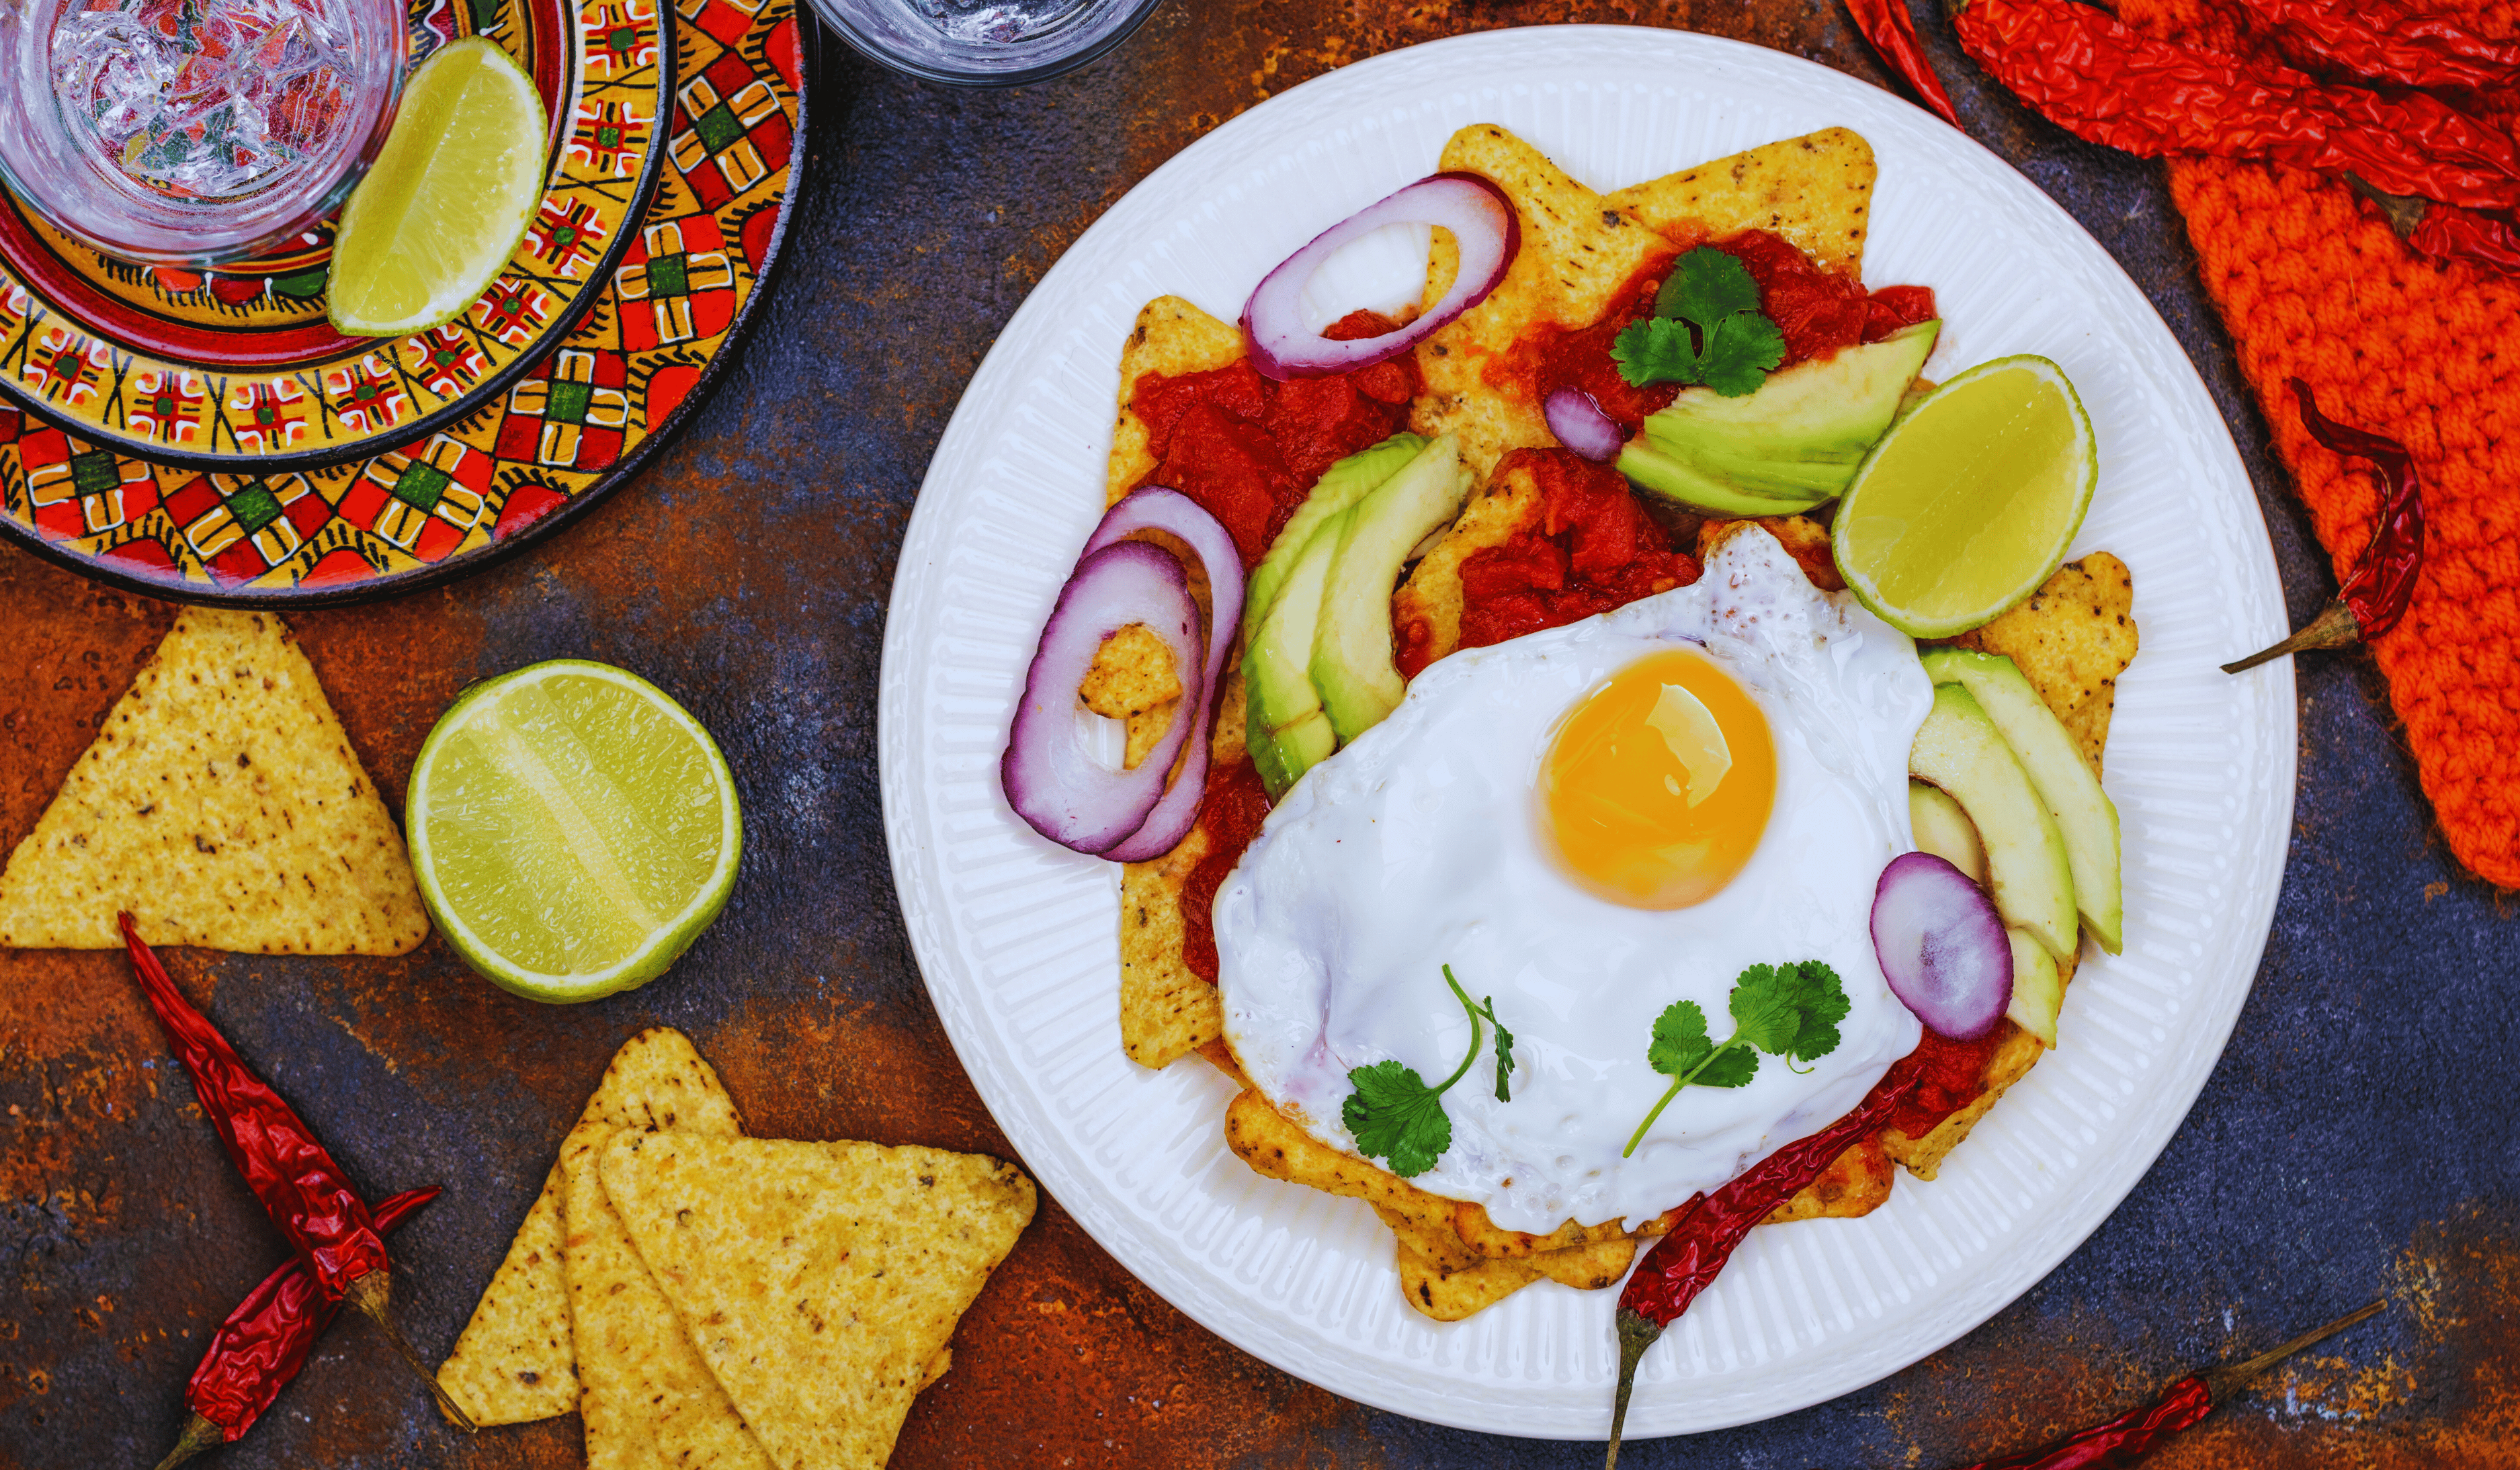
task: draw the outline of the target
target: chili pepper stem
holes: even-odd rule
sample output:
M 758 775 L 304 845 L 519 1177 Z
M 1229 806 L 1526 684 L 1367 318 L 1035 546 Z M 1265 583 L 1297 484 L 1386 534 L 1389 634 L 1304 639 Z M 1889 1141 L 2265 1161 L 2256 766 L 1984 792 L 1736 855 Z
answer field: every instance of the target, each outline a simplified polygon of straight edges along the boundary
M 2383 1311 L 2387 1301 L 2378 1300 L 2243 1361 L 2209 1369 L 2200 1374 L 2211 1399 L 2219 1403 L 2276 1362 Z
M 1663 1326 L 1632 1309 L 1621 1307 L 1615 1315 L 1620 1361 L 1614 1400 L 1613 1420 L 1607 1445 L 1605 1470 L 1615 1470 L 1627 1411 L 1640 1362 L 1644 1353 L 1664 1330 Z
M 2234 662 L 2222 665 L 2223 673 L 2233 674 L 2243 672 L 2286 654 L 2302 651 L 2349 646 L 2362 641 L 2361 626 L 2350 607 L 2341 600 L 2331 602 L 2310 623 L 2273 646 Z
M 180 1439 L 167 1456 L 159 1462 L 156 1470 L 170 1470 L 203 1450 L 225 1443 L 227 1434 L 220 1426 L 197 1412 L 188 1413 Z
M 341 1300 L 374 1321 L 395 1352 L 426 1384 L 441 1410 L 466 1433 L 477 1432 L 476 1427 L 462 1407 L 457 1404 L 403 1336 L 393 1318 L 390 1307 L 390 1276 L 387 1270 L 377 1269 L 351 1281 L 344 1292 Z

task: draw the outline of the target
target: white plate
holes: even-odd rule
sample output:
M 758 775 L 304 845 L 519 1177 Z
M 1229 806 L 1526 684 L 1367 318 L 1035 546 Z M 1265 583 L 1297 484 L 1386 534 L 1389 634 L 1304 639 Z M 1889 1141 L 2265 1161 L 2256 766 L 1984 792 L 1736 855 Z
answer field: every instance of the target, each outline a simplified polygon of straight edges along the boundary
M 1222 1146 L 1226 1082 L 1195 1060 L 1148 1073 L 1125 1059 L 1116 1032 L 1116 868 L 1040 840 L 1003 803 L 997 771 L 1014 696 L 1055 595 L 1100 510 L 1122 341 L 1146 299 L 1178 292 L 1230 321 L 1260 275 L 1321 229 L 1433 168 L 1445 138 L 1468 122 L 1505 123 L 1599 190 L 1834 123 L 1862 130 L 1879 156 L 1867 279 L 1934 286 L 1947 324 L 1932 375 L 2009 352 L 2041 352 L 2065 366 L 2099 433 L 2104 472 L 2077 550 L 2110 549 L 2133 567 L 2143 652 L 2120 685 L 2106 780 L 2125 821 L 2127 953 L 2085 964 L 2062 1014 L 2062 1046 L 2006 1096 L 1931 1184 L 1906 1179 L 1871 1217 L 1763 1229 L 1645 1361 L 1628 1428 L 1639 1437 L 1707 1430 L 1775 1415 L 1854 1390 L 1952 1342 L 2035 1283 L 2105 1218 L 2164 1146 L 2209 1074 L 2254 976 L 2277 893 L 2293 801 L 2295 703 L 2287 665 L 2228 679 L 2214 665 L 2282 636 L 2284 615 L 2265 525 L 2222 420 L 2182 350 L 2121 269 L 2058 207 L 1993 155 L 1893 96 L 1817 66 L 1746 45 L 1658 29 L 1556 27 L 1471 35 L 1376 57 L 1303 85 L 1220 127 L 1145 180 L 1079 239 L 1018 311 L 974 377 L 930 465 L 898 566 L 883 652 L 879 741 L 887 833 L 906 923 L 937 1009 L 977 1090 L 1040 1181 L 1130 1270 L 1199 1322 L 1248 1352 L 1328 1390 L 1422 1420 L 1510 1435 L 1598 1439 L 1607 1432 L 1613 1296 L 1538 1283 L 1460 1325 L 1426 1321 L 1397 1292 L 1391 1238 L 1363 1205 L 1259 1178 Z

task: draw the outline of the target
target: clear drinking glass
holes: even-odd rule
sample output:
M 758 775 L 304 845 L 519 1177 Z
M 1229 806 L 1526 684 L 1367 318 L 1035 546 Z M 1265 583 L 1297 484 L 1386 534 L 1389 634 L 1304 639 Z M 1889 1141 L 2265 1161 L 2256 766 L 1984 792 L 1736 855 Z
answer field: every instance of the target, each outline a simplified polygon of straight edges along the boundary
M 258 253 L 305 229 L 340 204 L 380 147 L 399 100 L 409 30 L 402 0 L 0 0 L 0 176 L 33 211 L 109 254 L 153 263 L 199 265 Z
M 848 43 L 877 62 L 922 79 L 958 85 L 1000 86 L 1038 82 L 1088 64 L 1126 39 L 1161 0 L 810 0 L 820 17 Z

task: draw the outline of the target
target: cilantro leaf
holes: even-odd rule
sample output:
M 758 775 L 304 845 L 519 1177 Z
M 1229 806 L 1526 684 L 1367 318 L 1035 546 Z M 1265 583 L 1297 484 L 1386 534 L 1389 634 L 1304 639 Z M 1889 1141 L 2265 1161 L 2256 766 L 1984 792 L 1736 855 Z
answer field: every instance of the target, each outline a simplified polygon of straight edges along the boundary
M 1734 1022 L 1734 1033 L 1719 1046 L 1711 1041 L 1702 1009 L 1692 1002 L 1675 1002 L 1655 1020 L 1646 1055 L 1650 1067 L 1674 1080 L 1630 1138 L 1622 1157 L 1632 1155 L 1651 1127 L 1684 1087 L 1694 1085 L 1727 1088 L 1746 1087 L 1757 1075 L 1760 1051 L 1786 1057 L 1787 1065 L 1827 1055 L 1840 1044 L 1838 1024 L 1851 1008 L 1838 975 L 1822 961 L 1808 960 L 1778 965 L 1756 964 L 1744 968 L 1728 997 L 1728 1009 Z
M 1655 1021 L 1646 1057 L 1651 1068 L 1662 1075 L 1680 1077 L 1694 1071 L 1714 1049 L 1702 1008 L 1692 1002 L 1681 1001 L 1668 1006 Z
M 1735 314 L 1724 318 L 1711 333 L 1710 343 L 1701 365 L 1702 379 L 1721 396 L 1737 397 L 1755 393 L 1783 357 L 1783 339 L 1779 329 L 1767 317 L 1753 313 Z
M 1840 1041 L 1837 1025 L 1848 1013 L 1851 1005 L 1834 971 L 1822 962 L 1812 960 L 1776 966 L 1754 965 L 1744 970 L 1731 997 L 1730 1007 L 1740 1039 L 1769 1053 L 1806 1062 L 1833 1051 Z
M 1350 1071 L 1348 1076 L 1355 1090 L 1342 1105 L 1342 1121 L 1355 1136 L 1361 1154 L 1384 1158 L 1393 1173 L 1405 1179 L 1428 1171 L 1451 1143 L 1451 1124 L 1440 1103 L 1441 1089 L 1428 1088 L 1415 1071 L 1394 1059 Z
M 1495 1023 L 1491 997 L 1485 1005 L 1472 1003 L 1447 965 L 1442 968 L 1447 985 L 1470 1016 L 1472 1028 L 1471 1044 L 1457 1071 L 1441 1085 L 1429 1088 L 1414 1069 L 1392 1059 L 1349 1070 L 1352 1091 L 1342 1104 L 1341 1117 L 1364 1156 L 1384 1158 L 1392 1173 L 1406 1179 L 1428 1171 L 1451 1145 L 1452 1126 L 1439 1098 L 1465 1075 L 1481 1051 L 1481 1019 Z M 1498 1022 L 1496 1094 L 1501 1102 L 1508 1099 L 1507 1087 L 1510 1064 L 1511 1035 Z
M 1716 247 L 1702 246 L 1681 257 L 1657 295 L 1655 316 L 1630 324 L 1616 335 L 1610 354 L 1628 382 L 1639 387 L 1660 382 L 1704 383 L 1724 397 L 1753 394 L 1783 356 L 1783 338 L 1775 322 L 1761 313 L 1758 284 L 1738 259 Z
M 1690 328 L 1684 322 L 1662 317 L 1648 317 L 1633 322 L 1616 335 L 1609 354 L 1628 382 L 1639 387 L 1660 382 L 1695 382 L 1698 376 L 1698 356 Z
M 1728 1047 L 1710 1057 L 1708 1063 L 1689 1080 L 1691 1085 L 1733 1089 L 1745 1086 L 1755 1077 L 1759 1060 L 1756 1052 L 1745 1047 L 1735 1048 Z
M 1509 1101 L 1508 1080 L 1512 1064 L 1513 1036 L 1511 1032 L 1494 1014 L 1492 997 L 1483 997 L 1481 1008 L 1495 1029 L 1495 1096 L 1501 1102 Z
M 1658 293 L 1655 308 L 1657 316 L 1685 318 L 1703 327 L 1736 312 L 1758 312 L 1762 305 L 1757 282 L 1738 258 L 1714 246 L 1701 246 L 1684 254 Z

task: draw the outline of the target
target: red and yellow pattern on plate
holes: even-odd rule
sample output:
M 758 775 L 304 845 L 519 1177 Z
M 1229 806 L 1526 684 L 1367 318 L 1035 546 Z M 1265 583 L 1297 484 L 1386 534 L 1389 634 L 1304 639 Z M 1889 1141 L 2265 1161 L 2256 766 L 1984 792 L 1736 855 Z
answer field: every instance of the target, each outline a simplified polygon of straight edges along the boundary
M 775 251 L 797 172 L 803 45 L 792 0 L 669 0 L 677 61 L 652 193 L 634 224 L 608 223 L 602 189 L 554 190 L 518 250 L 518 261 L 459 321 L 410 338 L 289 370 L 216 374 L 143 358 L 52 317 L 28 324 L 30 291 L 0 263 L 0 372 L 41 414 L 0 402 L 0 530 L 89 574 L 176 598 L 247 603 L 340 601 L 438 580 L 512 551 L 525 531 L 551 529 L 629 473 L 667 429 L 738 330 Z M 588 82 L 555 166 L 630 189 L 644 163 L 642 102 L 597 88 L 608 69 L 653 97 L 655 57 L 640 43 L 669 23 L 648 0 L 584 0 L 577 25 Z M 324 266 L 319 241 L 301 257 L 258 264 L 259 278 L 215 274 L 195 285 L 118 280 L 117 303 L 172 316 L 224 302 L 234 325 L 210 330 L 266 346 L 324 329 L 320 291 L 295 279 Z M 229 453 L 208 461 L 184 449 L 214 441 Z M 111 393 L 117 417 L 109 434 L 98 409 Z M 494 36 L 518 24 L 502 7 Z M 476 12 L 516 0 L 469 0 Z

